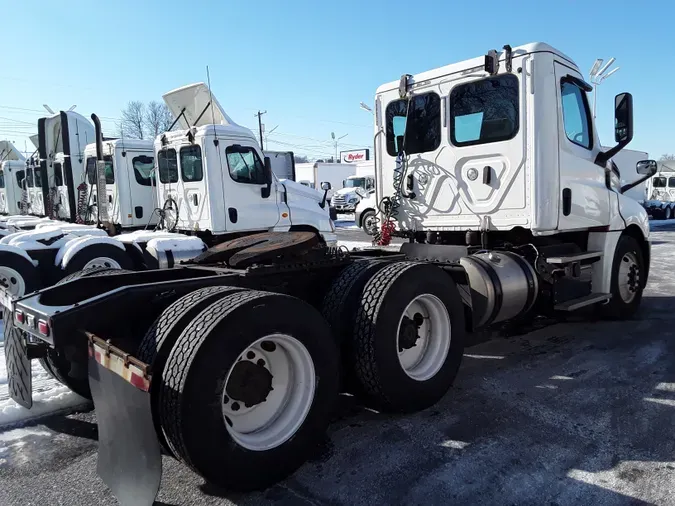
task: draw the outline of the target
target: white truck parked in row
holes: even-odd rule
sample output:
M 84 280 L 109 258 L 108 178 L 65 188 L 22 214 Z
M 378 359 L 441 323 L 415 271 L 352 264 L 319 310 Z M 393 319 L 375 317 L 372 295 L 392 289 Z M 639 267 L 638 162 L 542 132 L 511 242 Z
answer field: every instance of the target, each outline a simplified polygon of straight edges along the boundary
M 374 162 L 367 161 L 365 162 L 352 163 L 351 165 L 355 166 L 356 172 L 354 175 L 348 177 L 342 181 L 342 187 L 334 192 L 331 202 L 331 207 L 335 209 L 337 213 L 354 213 L 357 206 L 361 199 L 366 197 L 369 191 L 375 189 Z
M 87 225 L 36 219 L 24 224 L 25 230 L 7 234 L 0 242 L 0 282 L 8 296 L 15 297 L 55 283 L 64 277 L 85 268 L 97 266 L 137 270 L 170 267 L 203 252 L 206 247 L 234 237 L 269 231 L 304 230 L 318 234 L 324 244 L 336 245 L 336 238 L 324 195 L 292 181 L 279 182 L 272 172 L 269 158 L 263 156 L 251 131 L 232 122 L 204 85 L 200 82 L 168 93 L 163 97 L 184 129 L 164 133 L 154 143 L 155 154 L 150 141 L 116 140 L 103 141 L 98 119 L 92 115 L 100 141 L 83 149 L 82 157 L 90 192 L 72 186 L 82 198 L 78 205 L 69 205 L 74 217 L 93 222 L 102 221 L 108 231 Z M 161 219 L 163 230 L 138 230 L 111 237 L 108 233 L 118 233 L 121 229 L 145 228 Z M 106 206 L 99 211 L 100 199 L 96 200 L 99 182 Z M 154 157 L 158 159 L 157 175 L 153 175 Z M 55 161 L 55 173 L 59 175 L 60 168 Z M 206 123 L 214 117 L 218 125 Z M 210 107 L 214 109 L 205 116 L 204 111 Z
M 30 388 L 20 371 L 30 371 L 29 357 L 57 356 L 63 383 L 90 386 L 99 426 L 98 471 L 122 505 L 151 505 L 161 483 L 162 448 L 213 484 L 241 490 L 265 488 L 294 472 L 322 441 L 338 399 L 340 382 L 382 412 L 413 412 L 433 405 L 450 390 L 474 331 L 540 315 L 571 312 L 590 305 L 606 318 L 629 319 L 638 312 L 650 267 L 649 223 L 644 208 L 623 194 L 641 180 L 620 186 L 609 162 L 633 137 L 633 97 L 626 92 L 615 97 L 615 147 L 602 151 L 587 96 L 591 88 L 572 59 L 549 45 L 535 43 L 486 55 L 401 79 L 378 88 L 375 99 L 376 194 L 382 211 L 379 243 L 398 235 L 409 240 L 396 252 L 381 248 L 349 253 L 328 247 L 328 230 L 304 227 L 298 232 L 281 220 L 298 216 L 292 204 L 305 195 L 301 210 L 318 212 L 316 194 L 296 194 L 296 187 L 277 184 L 261 160 L 255 138 L 216 108 L 216 125 L 200 123 L 201 111 L 213 100 L 205 87 L 180 90 L 167 100 L 184 119 L 183 130 L 163 135 L 157 146 L 161 175 L 179 203 L 178 227 L 191 231 L 216 233 L 252 229 L 250 201 L 280 224 L 267 229 L 290 231 L 258 234 L 221 243 L 181 266 L 140 272 L 84 271 L 71 281 L 10 301 L 11 325 L 6 332 L 10 395 L 29 406 Z M 656 168 L 654 160 L 641 160 L 635 168 L 644 181 Z
M 671 162 L 658 162 L 659 168 L 657 173 L 647 181 L 646 194 L 643 204 L 649 215 L 655 219 L 663 219 L 667 220 L 675 218 L 675 163 Z
M 21 211 L 22 189 L 22 183 L 25 177 L 25 156 L 9 141 L 0 141 L 0 215 L 18 215 Z

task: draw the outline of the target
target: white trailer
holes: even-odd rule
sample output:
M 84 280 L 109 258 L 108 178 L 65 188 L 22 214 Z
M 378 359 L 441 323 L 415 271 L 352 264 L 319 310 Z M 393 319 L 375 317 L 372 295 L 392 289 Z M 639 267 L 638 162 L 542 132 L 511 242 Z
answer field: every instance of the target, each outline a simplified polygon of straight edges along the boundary
M 345 163 L 334 163 L 314 162 L 312 163 L 302 163 L 296 164 L 296 180 L 301 183 L 314 188 L 320 188 L 321 184 L 327 182 L 331 184 L 331 189 L 328 193 L 327 199 L 330 203 L 335 192 L 343 186 L 343 181 L 356 174 L 356 168 L 355 164 Z
M 162 447 L 215 485 L 237 490 L 264 489 L 295 472 L 323 440 L 342 386 L 347 388 L 381 412 L 415 412 L 437 403 L 451 388 L 467 347 L 482 329 L 592 306 L 606 319 L 636 317 L 651 264 L 647 211 L 624 193 L 654 173 L 656 161 L 640 161 L 636 170 L 643 177 L 617 188 L 609 161 L 633 138 L 633 100 L 627 92 L 614 97 L 615 147 L 601 149 L 587 96 L 592 89 L 571 57 L 546 44 L 535 43 L 486 55 L 415 75 L 408 74 L 377 89 L 375 100 L 376 191 L 382 226 L 378 242 L 385 244 L 395 235 L 407 239 L 398 253 L 379 248 L 348 254 L 325 245 L 314 232 L 262 233 L 220 244 L 177 269 L 127 273 L 81 272 L 76 279 L 11 302 L 12 322 L 6 333 L 6 346 L 16 350 L 8 364 L 9 382 L 22 382 L 18 371 L 31 369 L 28 357 L 60 355 L 64 361 L 55 364 L 66 384 L 90 386 L 100 430 L 98 472 L 123 504 L 151 504 L 161 483 Z M 233 124 L 222 111 L 215 113 L 219 125 L 198 125 L 202 110 L 215 103 L 206 90 L 196 88 L 188 101 L 175 96 L 176 112 L 184 113 L 185 130 L 166 135 L 157 147 L 168 162 L 189 146 L 200 146 L 205 170 L 225 174 L 223 179 L 204 175 L 230 219 L 236 184 L 252 184 L 257 205 L 274 193 L 268 161 L 266 182 L 258 178 L 255 137 Z M 189 150 L 188 179 L 195 180 L 197 150 Z M 27 405 L 30 385 L 23 385 L 12 396 Z M 159 172 L 180 173 L 178 164 L 165 163 Z M 213 230 L 221 222 L 209 216 Z M 184 191 L 205 191 L 201 185 Z M 192 219 L 203 229 L 200 215 Z
M 264 156 L 269 158 L 271 163 L 272 171 L 279 180 L 288 179 L 286 180 L 296 181 L 296 177 L 294 153 L 289 151 L 287 152 L 273 151 L 265 150 L 263 152 Z

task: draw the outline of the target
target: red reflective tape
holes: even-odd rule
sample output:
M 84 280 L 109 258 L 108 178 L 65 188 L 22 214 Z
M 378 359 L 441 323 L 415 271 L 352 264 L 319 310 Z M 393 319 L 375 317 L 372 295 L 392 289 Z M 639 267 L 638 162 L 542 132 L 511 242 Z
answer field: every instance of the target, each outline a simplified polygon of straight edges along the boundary
M 100 364 L 102 364 L 101 354 L 100 352 L 96 350 L 94 353 L 95 353 L 95 360 Z
M 137 374 L 132 372 L 130 376 L 129 381 L 132 385 L 141 390 L 145 391 L 149 391 L 149 382 L 147 382 L 143 376 Z

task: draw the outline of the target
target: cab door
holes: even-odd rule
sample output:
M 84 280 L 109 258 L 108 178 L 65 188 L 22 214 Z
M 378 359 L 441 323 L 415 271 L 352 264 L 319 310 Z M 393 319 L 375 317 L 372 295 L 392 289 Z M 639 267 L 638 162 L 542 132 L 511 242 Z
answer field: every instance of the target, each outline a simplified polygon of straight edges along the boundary
M 129 186 L 131 191 L 130 200 L 130 206 L 129 210 L 132 226 L 139 226 L 147 224 L 154 224 L 158 221 L 157 213 L 152 213 L 156 207 L 156 190 L 154 186 L 154 157 L 151 152 L 141 151 L 127 151 L 126 158 L 129 164 L 127 176 L 129 180 Z
M 601 149 L 594 127 L 587 92 L 589 91 L 581 76 L 577 71 L 558 62 L 554 62 L 558 111 L 558 147 L 560 178 L 560 198 L 558 230 L 573 230 L 608 225 L 610 217 L 610 191 L 607 186 L 606 168 L 593 163 Z
M 236 231 L 263 230 L 270 229 L 276 226 L 280 219 L 280 212 L 277 197 L 277 180 L 273 176 L 271 189 L 267 193 L 267 187 L 263 159 L 254 145 L 244 139 L 241 143 L 223 146 L 223 152 L 221 157 L 223 164 L 222 170 L 223 174 L 224 208 L 226 219 L 226 228 L 228 232 Z

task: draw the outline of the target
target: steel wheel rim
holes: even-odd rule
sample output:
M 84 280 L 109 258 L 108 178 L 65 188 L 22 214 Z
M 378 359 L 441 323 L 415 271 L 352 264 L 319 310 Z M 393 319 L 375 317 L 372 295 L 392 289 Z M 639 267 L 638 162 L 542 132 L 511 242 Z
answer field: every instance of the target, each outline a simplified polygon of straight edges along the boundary
M 96 268 L 106 268 L 121 269 L 120 264 L 116 261 L 108 257 L 96 257 L 88 262 L 84 265 L 83 269 Z
M 0 285 L 7 289 L 11 295 L 16 297 L 24 295 L 26 290 L 25 282 L 22 276 L 13 268 L 6 266 L 0 266 Z
M 635 299 L 640 281 L 640 271 L 636 255 L 632 252 L 628 252 L 622 257 L 619 268 L 618 281 L 619 294 L 621 298 L 625 303 L 630 304 Z
M 413 299 L 407 306 L 400 318 L 397 329 L 396 349 L 399 362 L 404 372 L 412 379 L 418 381 L 425 381 L 435 376 L 444 364 L 450 349 L 451 337 L 451 323 L 448 311 L 444 303 L 437 296 L 430 294 L 422 294 Z M 401 332 L 406 316 L 409 320 L 414 318 L 416 314 L 422 314 L 423 323 L 418 328 L 418 338 L 414 346 L 408 349 L 401 349 Z
M 271 334 L 256 341 L 244 350 L 228 372 L 221 398 L 223 415 L 228 433 L 240 446 L 253 451 L 265 451 L 280 446 L 288 440 L 300 429 L 311 407 L 315 395 L 316 376 L 312 358 L 306 347 L 298 339 L 286 334 Z M 271 388 L 263 402 L 247 406 L 243 401 L 232 397 L 232 387 L 233 371 L 243 361 L 247 361 L 262 367 L 271 374 Z

